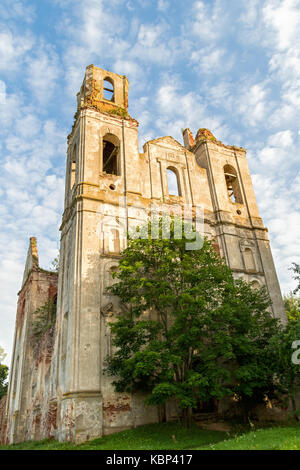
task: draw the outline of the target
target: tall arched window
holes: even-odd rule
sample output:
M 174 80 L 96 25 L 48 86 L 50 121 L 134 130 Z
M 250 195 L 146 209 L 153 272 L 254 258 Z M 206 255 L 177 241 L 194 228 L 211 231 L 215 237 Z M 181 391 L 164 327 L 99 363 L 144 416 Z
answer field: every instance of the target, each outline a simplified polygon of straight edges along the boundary
M 233 203 L 238 203 L 243 204 L 242 194 L 241 192 L 239 183 L 237 175 L 235 168 L 229 165 L 225 165 L 224 168 L 224 172 L 226 184 L 228 195 L 230 199 Z
M 113 245 L 113 252 L 115 253 L 119 253 L 120 251 L 120 234 L 118 229 L 113 229 L 111 230 Z
M 181 191 L 177 170 L 171 167 L 167 167 L 167 171 L 168 191 L 169 195 L 181 196 Z
M 70 189 L 72 190 L 73 187 L 76 181 L 76 145 L 75 143 L 73 149 L 72 154 L 70 174 Z
M 103 95 L 104 99 L 114 102 L 114 85 L 112 80 L 108 77 L 106 77 L 103 81 Z
M 102 167 L 102 171 L 109 174 L 117 175 L 121 174 L 120 173 L 119 150 L 120 146 L 118 138 L 112 134 L 106 134 L 103 138 L 103 150 Z
M 252 250 L 249 248 L 245 248 L 244 253 L 244 259 L 246 270 L 253 271 L 257 270 L 256 269 L 255 262 Z

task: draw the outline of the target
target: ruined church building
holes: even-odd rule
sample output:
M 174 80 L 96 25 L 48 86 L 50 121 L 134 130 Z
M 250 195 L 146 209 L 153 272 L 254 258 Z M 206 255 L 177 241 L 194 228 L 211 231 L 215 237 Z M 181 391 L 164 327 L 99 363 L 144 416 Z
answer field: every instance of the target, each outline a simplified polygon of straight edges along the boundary
M 272 301 L 272 315 L 285 319 L 284 307 L 270 248 L 267 232 L 259 213 L 247 161 L 245 149 L 224 144 L 216 139 L 209 130 L 200 128 L 194 138 L 189 128 L 183 131 L 184 146 L 170 136 L 162 137 L 146 142 L 140 154 L 138 143 L 138 122 L 128 114 L 128 81 L 126 77 L 90 65 L 86 69 L 84 80 L 77 98 L 75 121 L 68 139 L 64 209 L 61 228 L 59 275 L 39 267 L 36 239 L 31 238 L 18 302 L 11 373 L 5 411 L 0 422 L 0 437 L 3 442 L 11 443 L 33 439 L 53 438 L 80 442 L 135 426 L 159 421 L 159 410 L 155 407 L 145 407 L 142 396 L 115 393 L 111 378 L 103 374 L 105 358 L 112 348 L 108 322 L 123 310 L 117 299 L 107 294 L 105 290 L 112 281 L 112 273 L 116 268 L 120 251 L 125 247 L 126 240 L 120 235 L 120 228 L 142 223 L 145 212 L 155 203 L 177 208 L 189 203 L 193 208 L 200 206 L 204 209 L 204 233 L 213 242 L 237 278 L 242 278 L 257 287 L 265 285 Z M 37 317 L 37 309 L 49 301 L 56 304 L 56 323 L 38 338 L 34 334 Z M 166 418 L 169 422 L 177 416 L 175 405 L 171 403 L 166 408 Z M 119 201 L 124 201 L 124 210 L 120 216 Z

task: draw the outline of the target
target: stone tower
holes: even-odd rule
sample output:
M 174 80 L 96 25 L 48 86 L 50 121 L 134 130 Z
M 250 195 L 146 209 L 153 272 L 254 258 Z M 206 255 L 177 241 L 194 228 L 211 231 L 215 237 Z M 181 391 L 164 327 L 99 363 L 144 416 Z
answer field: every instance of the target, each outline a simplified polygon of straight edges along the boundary
M 120 235 L 119 226 L 127 227 L 126 210 L 119 214 L 120 199 L 128 197 L 133 201 L 142 193 L 141 182 L 138 176 L 139 160 L 137 122 L 129 116 L 127 109 L 128 83 L 127 78 L 89 65 L 78 98 L 78 107 L 72 131 L 68 138 L 68 149 L 66 178 L 65 207 L 61 228 L 61 271 L 59 281 L 57 320 L 58 335 L 53 364 L 53 386 L 58 395 L 59 438 L 83 440 L 139 423 L 139 418 L 134 416 L 134 407 L 130 397 L 116 395 L 108 378 L 103 375 L 103 362 L 109 352 L 110 344 L 108 321 L 117 307 L 116 301 L 105 294 L 105 288 L 110 281 L 111 272 L 117 264 L 119 253 L 124 246 L 124 240 Z M 148 412 L 150 420 L 155 421 L 157 416 Z
M 244 149 L 219 143 L 208 129 L 199 129 L 195 138 L 188 128 L 183 131 L 184 146 L 169 136 L 149 141 L 143 146 L 143 154 L 138 151 L 138 122 L 128 114 L 128 78 L 89 65 L 81 89 L 77 96 L 77 108 L 74 125 L 68 139 L 64 208 L 61 229 L 60 265 L 58 282 L 57 309 L 53 353 L 51 351 L 50 371 L 40 372 L 37 390 L 31 396 L 22 381 L 22 371 L 14 358 L 11 373 L 11 383 L 17 378 L 24 395 L 22 430 L 11 432 L 14 414 L 21 413 L 17 406 L 7 409 L 7 435 L 10 441 L 53 436 L 61 440 L 82 441 L 127 428 L 160 420 L 158 408 L 144 406 L 142 396 L 115 393 L 110 378 L 103 373 L 105 358 L 111 351 L 109 323 L 123 310 L 117 299 L 107 294 L 105 288 L 112 283 L 112 273 L 116 268 L 120 251 L 125 247 L 127 230 L 144 222 L 153 206 L 169 208 L 174 212 L 180 212 L 184 205 L 188 205 L 193 215 L 197 207 L 202 207 L 204 234 L 214 241 L 216 247 L 225 258 L 235 277 L 241 277 L 256 286 L 266 285 L 272 301 L 272 313 L 284 321 L 285 316 L 283 304 L 266 230 L 259 214 Z M 166 411 L 166 420 L 175 419 L 178 411 L 169 405 Z M 39 409 L 39 428 L 31 418 L 35 409 Z M 37 369 L 26 371 L 31 381 L 36 377 Z M 25 348 L 30 339 L 28 335 L 19 348 Z M 12 400 L 12 387 L 10 387 L 8 403 Z

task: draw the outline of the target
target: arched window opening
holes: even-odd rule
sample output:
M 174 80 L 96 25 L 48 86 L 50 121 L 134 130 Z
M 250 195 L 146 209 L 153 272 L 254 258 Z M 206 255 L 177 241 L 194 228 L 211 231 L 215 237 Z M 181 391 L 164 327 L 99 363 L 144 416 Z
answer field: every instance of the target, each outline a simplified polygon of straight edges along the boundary
M 257 280 L 253 280 L 250 282 L 251 288 L 255 289 L 259 289 L 260 288 L 260 284 L 259 283 Z
M 225 165 L 224 170 L 225 179 L 227 188 L 228 195 L 232 203 L 238 203 L 243 204 L 243 201 L 239 183 L 236 171 L 233 167 L 229 165 Z
M 104 99 L 114 102 L 114 86 L 113 81 L 109 78 L 108 77 L 103 80 L 103 95 Z
M 181 196 L 181 192 L 179 183 L 178 174 L 176 170 L 168 166 L 167 171 L 168 191 L 169 195 L 180 196 Z
M 115 253 L 119 253 L 120 251 L 120 237 L 119 230 L 115 229 L 112 229 L 111 231 L 113 243 L 113 252 Z
M 70 189 L 72 190 L 75 184 L 76 180 L 76 144 L 75 144 L 73 149 L 71 163 L 71 167 L 70 184 Z
M 111 134 L 106 134 L 103 139 L 103 162 L 102 168 L 103 172 L 110 174 L 117 175 L 119 174 L 119 141 L 116 136 L 114 136 Z
M 116 266 L 112 266 L 111 268 L 110 266 L 109 273 L 109 285 L 112 285 L 117 282 L 117 279 L 113 277 L 114 273 L 116 273 L 118 269 L 118 267 Z
M 253 271 L 257 270 L 256 269 L 253 253 L 251 249 L 249 248 L 245 248 L 244 253 L 244 259 L 246 270 Z

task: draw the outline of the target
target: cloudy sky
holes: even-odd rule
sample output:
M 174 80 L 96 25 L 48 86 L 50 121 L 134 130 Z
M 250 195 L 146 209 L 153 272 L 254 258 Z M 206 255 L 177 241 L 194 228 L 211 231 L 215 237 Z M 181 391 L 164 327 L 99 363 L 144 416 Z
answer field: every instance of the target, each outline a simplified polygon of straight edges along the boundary
M 58 252 L 59 230 L 63 203 L 66 137 L 71 128 L 76 105 L 75 97 L 83 78 L 86 66 L 92 64 L 128 76 L 130 84 L 129 111 L 140 123 L 140 148 L 146 140 L 169 134 L 181 141 L 181 128 L 189 127 L 195 132 L 200 127 L 208 127 L 223 143 L 246 147 L 260 211 L 269 232 L 274 257 L 283 293 L 288 293 L 295 285 L 289 268 L 292 262 L 300 262 L 300 177 L 299 173 L 300 121 L 300 0 L 87 0 L 1 0 L 0 29 L 0 243 L 0 343 L 8 353 L 7 361 L 9 365 L 14 328 L 17 296 L 21 283 L 29 236 L 37 236 L 41 266 L 47 268 Z

